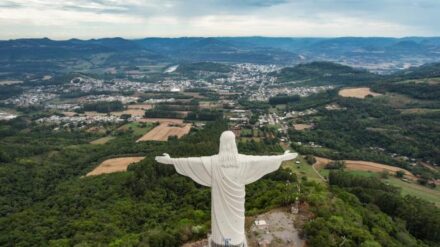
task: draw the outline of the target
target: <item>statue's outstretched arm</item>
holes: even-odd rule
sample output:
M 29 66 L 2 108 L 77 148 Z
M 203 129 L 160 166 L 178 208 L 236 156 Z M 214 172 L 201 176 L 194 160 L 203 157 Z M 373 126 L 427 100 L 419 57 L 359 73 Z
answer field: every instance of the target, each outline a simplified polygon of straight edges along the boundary
M 286 150 L 282 156 L 282 160 L 285 161 L 294 159 L 299 155 L 296 153 L 292 153 L 288 150 Z
M 288 151 L 281 155 L 265 156 L 261 156 L 241 155 L 241 159 L 244 164 L 244 172 L 243 176 L 245 185 L 256 181 L 261 178 L 261 177 L 278 169 L 283 161 L 291 160 L 297 157 L 299 155 L 296 153 L 291 153 Z
M 194 180 L 196 182 L 202 185 L 207 186 L 211 186 L 211 161 L 210 157 L 200 157 L 178 158 L 171 158 L 166 152 L 161 156 L 156 156 L 155 159 L 158 163 L 173 165 L 178 173 L 182 175 L 187 176 Z
M 161 156 L 156 156 L 155 159 L 158 163 L 167 164 L 172 165 L 173 163 L 173 161 L 169 154 L 165 153 Z

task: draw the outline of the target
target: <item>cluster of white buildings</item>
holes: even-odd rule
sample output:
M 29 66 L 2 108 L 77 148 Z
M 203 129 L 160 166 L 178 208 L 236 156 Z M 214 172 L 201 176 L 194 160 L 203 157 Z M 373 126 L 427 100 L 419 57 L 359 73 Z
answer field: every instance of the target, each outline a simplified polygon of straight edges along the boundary
M 267 114 L 261 115 L 260 114 L 258 122 L 260 126 L 261 127 L 267 125 L 274 125 L 279 124 L 283 121 L 282 120 L 276 113 L 271 113 Z
M 139 99 L 140 98 L 131 96 L 113 95 L 108 95 L 102 94 L 104 95 L 92 95 L 86 96 L 81 99 L 82 102 L 108 102 L 119 101 L 123 103 L 124 104 L 134 103 L 138 101 Z
M 75 116 L 63 116 L 53 115 L 49 117 L 37 119 L 36 121 L 38 123 L 54 124 L 59 125 L 70 126 L 74 125 L 75 126 L 91 124 L 96 123 L 119 123 L 125 121 L 118 116 L 110 115 L 97 115 L 99 114 L 91 116 L 90 115 L 84 116 L 85 115 L 79 116 L 81 115 Z
M 315 108 L 311 108 L 303 111 L 295 111 L 287 112 L 284 117 L 285 118 L 292 118 L 301 116 L 305 116 L 314 114 L 318 113 L 318 110 L 314 109 Z
M 2 103 L 9 105 L 15 105 L 21 107 L 25 107 L 34 105 L 38 105 L 50 100 L 54 99 L 57 95 L 52 93 L 36 92 L 28 92 L 22 94 L 18 96 L 12 97 L 8 99 L 2 101 Z
M 184 89 L 189 88 L 193 88 L 197 81 L 186 79 L 165 78 L 153 83 L 149 83 L 137 81 L 133 81 L 129 79 L 112 79 L 108 81 L 82 76 L 72 79 L 69 84 L 60 85 L 61 88 L 59 88 L 62 92 L 67 93 L 75 91 L 88 92 L 92 91 L 113 92 L 121 92 L 125 91 L 142 92 L 152 91 L 159 92 L 164 92 L 168 91 L 173 92 L 178 92 Z
M 4 112 L 0 112 L 0 121 L 3 120 L 7 120 L 5 121 L 11 120 L 17 117 L 18 116 L 10 113 Z
M 249 117 L 251 114 L 249 111 L 240 109 L 233 109 L 235 110 L 231 110 L 230 113 L 229 121 L 241 123 L 248 123 L 249 121 Z
M 274 97 L 281 94 L 290 95 L 288 96 L 294 95 L 298 95 L 302 97 L 306 97 L 310 95 L 332 89 L 334 88 L 334 86 L 328 85 L 324 86 L 301 87 L 286 86 L 284 87 L 268 87 L 262 88 L 253 94 L 249 95 L 249 100 L 254 101 L 268 101 L 270 97 Z
M 69 104 L 65 103 L 63 104 L 47 104 L 44 106 L 46 109 L 50 109 L 66 111 L 73 111 L 81 108 L 81 106 L 77 104 Z
M 157 99 L 151 98 L 143 102 L 146 103 L 150 104 L 167 103 L 171 103 L 177 101 L 173 98 L 171 98 Z

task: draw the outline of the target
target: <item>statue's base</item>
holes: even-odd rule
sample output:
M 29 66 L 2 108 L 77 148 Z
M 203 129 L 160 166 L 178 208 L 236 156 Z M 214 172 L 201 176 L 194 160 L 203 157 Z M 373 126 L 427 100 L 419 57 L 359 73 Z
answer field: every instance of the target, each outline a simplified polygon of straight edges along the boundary
M 246 242 L 237 245 L 229 244 L 224 244 L 226 243 L 221 244 L 215 243 L 216 242 L 212 241 L 211 236 L 209 236 L 208 241 L 208 247 L 246 247 L 248 246 L 246 240 L 244 241 Z

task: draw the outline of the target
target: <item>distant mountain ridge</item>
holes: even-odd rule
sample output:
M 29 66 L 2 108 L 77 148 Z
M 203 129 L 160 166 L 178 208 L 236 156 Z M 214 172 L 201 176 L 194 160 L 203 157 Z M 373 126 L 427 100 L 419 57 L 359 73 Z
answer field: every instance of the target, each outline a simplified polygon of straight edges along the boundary
M 124 65 L 128 66 L 159 62 L 177 63 L 196 62 L 258 63 L 263 64 L 270 64 L 293 65 L 306 62 L 319 61 L 332 61 L 352 66 L 373 69 L 380 68 L 381 64 L 388 65 L 392 63 L 390 70 L 440 61 L 440 37 L 423 37 L 389 38 L 376 37 L 368 38 L 347 37 L 337 38 L 287 38 L 265 37 L 206 37 L 162 38 L 126 39 L 118 37 L 86 40 L 74 39 L 57 41 L 46 38 L 38 39 L 23 39 L 0 41 L 0 72 L 14 72 L 53 71 L 62 68 L 66 70 L 74 70 L 85 65 L 80 62 L 88 64 L 85 68 L 94 68 Z M 33 68 L 32 64 L 39 65 Z

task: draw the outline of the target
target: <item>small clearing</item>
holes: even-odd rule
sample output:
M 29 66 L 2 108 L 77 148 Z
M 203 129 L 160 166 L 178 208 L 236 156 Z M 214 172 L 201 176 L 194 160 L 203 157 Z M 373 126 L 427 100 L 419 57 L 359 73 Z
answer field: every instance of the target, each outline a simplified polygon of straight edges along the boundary
M 287 246 L 292 247 L 306 247 L 306 241 L 301 238 L 299 230 L 294 226 L 305 217 L 310 217 L 304 212 L 300 212 L 300 214 L 296 215 L 291 214 L 287 209 L 281 208 L 283 209 L 275 209 L 257 216 L 246 217 L 246 231 L 248 246 L 251 247 L 264 246 L 283 247 Z M 204 247 L 208 246 L 208 239 L 204 239 L 197 241 L 184 244 L 182 247 Z M 265 226 L 255 226 L 255 219 L 263 220 L 268 224 Z
M 170 136 L 177 136 L 177 138 L 180 138 L 185 135 L 188 134 L 191 128 L 191 124 L 178 124 L 166 122 L 163 122 L 158 126 L 153 129 L 137 140 L 137 142 L 142 141 L 167 141 Z
M 249 240 L 249 246 L 272 246 L 276 247 L 281 246 L 296 246 L 300 247 L 305 246 L 305 241 L 301 239 L 299 231 L 295 228 L 294 223 L 295 215 L 285 211 L 274 210 L 267 213 L 260 215 L 255 218 L 261 222 L 265 222 L 267 225 L 257 226 L 253 223 L 251 227 L 251 232 Z
M 381 94 L 373 92 L 367 87 L 362 87 L 358 88 L 349 88 L 343 89 L 339 91 L 339 95 L 343 97 L 350 97 L 364 99 L 367 95 L 376 96 L 382 95 Z
M 144 159 L 146 157 L 122 157 L 120 158 L 114 158 L 103 161 L 100 165 L 90 172 L 85 175 L 88 176 L 94 176 L 104 174 L 119 172 L 123 172 L 127 170 L 128 166 L 134 163 L 136 163 Z
M 295 130 L 301 131 L 304 130 L 309 129 L 313 127 L 313 125 L 309 124 L 294 124 L 293 126 Z

